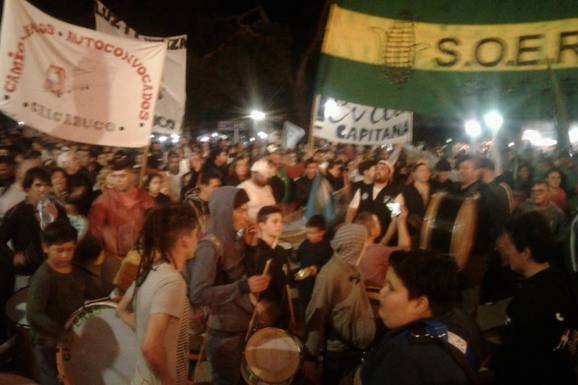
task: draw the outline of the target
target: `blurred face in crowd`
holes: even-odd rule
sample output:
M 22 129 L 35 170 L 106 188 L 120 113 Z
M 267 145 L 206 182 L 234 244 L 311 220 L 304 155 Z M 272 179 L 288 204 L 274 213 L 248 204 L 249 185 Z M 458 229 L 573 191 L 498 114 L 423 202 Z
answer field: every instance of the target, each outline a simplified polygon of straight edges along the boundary
M 321 242 L 324 238 L 326 231 L 322 229 L 315 227 L 306 227 L 306 236 L 309 241 L 310 242 L 314 244 L 317 243 Z
M 372 183 L 374 180 L 376 172 L 376 166 L 371 166 L 370 168 L 365 171 L 364 170 L 363 177 L 370 183 Z
M 479 169 L 477 169 L 475 164 L 473 160 L 465 160 L 460 163 L 458 169 L 458 173 L 459 181 L 462 186 L 468 186 L 475 182 L 479 179 L 480 173 Z
M 429 167 L 425 164 L 420 164 L 413 173 L 413 175 L 414 181 L 424 183 L 429 182 L 429 181 L 431 177 L 431 172 Z
M 195 152 L 191 154 L 190 159 L 190 163 L 191 169 L 199 171 L 202 166 L 202 158 L 200 154 Z
M 51 182 L 53 191 L 57 194 L 62 193 L 60 192 L 66 191 L 67 187 L 67 178 L 64 172 L 60 171 L 56 171 L 52 173 L 51 178 Z
M 63 166 L 68 175 L 75 175 L 81 168 L 81 164 L 80 159 L 78 156 L 76 152 L 72 152 L 64 163 Z
M 431 314 L 429 307 L 429 302 L 426 297 L 422 296 L 414 299 L 409 299 L 409 293 L 403 282 L 391 266 L 387 271 L 385 279 L 385 284 L 380 293 L 380 307 L 378 312 L 380 317 L 387 328 L 393 329 L 402 327 L 420 319 L 428 318 Z
M 442 183 L 448 180 L 450 176 L 451 172 L 452 171 L 437 171 L 437 180 L 441 183 Z
M 168 171 L 172 173 L 173 174 L 178 174 L 179 170 L 179 168 L 180 160 L 178 156 L 171 156 L 168 160 L 167 165 Z
M 548 173 L 547 181 L 550 188 L 552 188 L 556 189 L 560 187 L 561 183 L 561 176 L 559 172 L 555 171 Z
M 539 183 L 532 186 L 531 193 L 532 201 L 536 206 L 541 207 L 548 205 L 550 201 L 550 193 L 548 185 L 544 183 Z
M 327 171 L 335 178 L 341 178 L 343 174 L 343 166 L 341 165 L 336 165 Z
M 200 188 L 202 197 L 207 201 L 208 201 L 216 189 L 220 187 L 221 185 L 221 180 L 217 178 L 214 178 L 209 180 L 209 184 L 208 185 L 200 184 Z
M 386 183 L 389 181 L 390 177 L 391 174 L 390 169 L 387 165 L 383 164 L 378 164 L 376 167 L 375 171 L 374 182 L 377 183 L 381 184 Z
M 10 179 L 13 175 L 13 166 L 8 163 L 0 163 L 0 182 Z
M 76 152 L 79 160 L 80 166 L 81 167 L 85 167 L 88 165 L 90 153 L 88 151 L 84 150 L 80 150 Z
M 60 244 L 56 244 L 50 245 L 43 244 L 43 250 L 47 257 L 47 263 L 53 268 L 57 270 L 70 268 L 76 246 L 76 242 L 71 241 Z
M 134 188 L 135 178 L 134 173 L 128 169 L 122 169 L 124 170 L 111 171 L 110 177 L 112 180 L 114 189 L 119 192 L 125 192 L 129 191 L 133 186 Z
M 314 179 L 318 171 L 319 166 L 318 163 L 314 162 L 308 164 L 305 170 L 305 176 L 310 180 Z
M 45 197 L 48 193 L 50 189 L 50 185 L 47 183 L 39 179 L 35 179 L 29 189 L 26 191 L 29 202 L 34 205 L 41 199 Z
M 518 273 L 522 273 L 526 264 L 529 260 L 531 252 L 527 247 L 523 252 L 518 251 L 509 234 L 505 233 L 500 237 L 500 246 L 498 250 L 501 254 L 503 259 L 509 266 L 512 271 Z
M 219 166 L 219 167 L 227 163 L 228 159 L 227 153 L 224 151 L 222 151 L 216 158 L 214 164 L 215 162 L 215 165 Z
M 252 178 L 253 182 L 259 186 L 263 187 L 267 185 L 268 183 L 268 177 L 263 175 L 259 172 L 253 172 L 252 174 Z
M 236 161 L 235 166 L 235 174 L 240 178 L 246 178 L 249 174 L 249 162 L 247 158 L 241 158 Z
M 264 223 L 259 223 L 259 228 L 262 235 L 273 238 L 278 238 L 281 234 L 283 230 L 283 224 L 282 217 L 281 213 L 275 213 L 268 215 L 267 219 Z
M 249 223 L 248 207 L 249 206 L 245 203 L 238 208 L 233 210 L 233 226 L 235 231 L 238 231 L 247 227 Z
M 102 167 L 106 167 L 108 163 L 108 157 L 107 153 L 101 153 L 97 155 L 96 162 Z
M 155 176 L 150 180 L 148 188 L 149 194 L 150 195 L 154 197 L 158 196 L 160 192 L 162 186 L 162 182 L 161 177 L 157 176 Z
M 519 180 L 525 181 L 529 179 L 530 174 L 529 169 L 529 168 L 525 166 L 519 168 L 518 171 L 517 175 Z

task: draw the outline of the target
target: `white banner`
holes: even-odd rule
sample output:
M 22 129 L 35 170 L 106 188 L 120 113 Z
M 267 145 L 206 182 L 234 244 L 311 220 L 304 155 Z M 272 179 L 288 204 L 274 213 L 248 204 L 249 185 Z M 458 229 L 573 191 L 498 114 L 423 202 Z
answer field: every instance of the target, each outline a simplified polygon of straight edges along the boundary
M 359 145 L 376 145 L 410 143 L 412 139 L 412 113 L 356 104 L 327 97 L 317 96 L 319 100 L 314 127 L 314 137 L 327 140 L 334 143 L 345 143 Z
M 186 95 L 186 85 L 187 35 L 182 35 L 170 37 L 153 37 L 141 35 L 120 19 L 99 1 L 95 0 L 95 18 L 97 31 L 108 33 L 117 36 L 127 37 L 152 42 L 166 42 L 167 50 L 161 86 L 156 106 L 153 127 L 154 132 L 165 134 L 180 134 L 185 111 Z
M 148 144 L 166 49 L 166 44 L 136 41 L 120 38 L 65 23 L 42 12 L 23 0 L 5 0 L 2 20 L 0 50 L 0 76 L 2 87 L 0 98 L 0 109 L 13 118 L 50 135 L 77 142 L 110 146 L 141 147 Z

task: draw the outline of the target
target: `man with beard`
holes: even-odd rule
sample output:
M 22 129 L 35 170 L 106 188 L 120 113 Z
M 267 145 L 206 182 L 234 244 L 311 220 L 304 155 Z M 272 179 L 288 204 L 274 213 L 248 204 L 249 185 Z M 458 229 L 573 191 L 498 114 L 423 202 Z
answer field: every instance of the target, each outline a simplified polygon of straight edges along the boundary
M 391 221 L 391 211 L 387 203 L 394 203 L 395 198 L 399 192 L 390 182 L 393 172 L 393 168 L 386 160 L 379 161 L 375 170 L 374 183 L 361 185 L 354 195 L 347 211 L 345 222 L 351 224 L 359 212 L 369 212 L 375 214 L 379 219 L 382 231 L 378 239 L 383 236 Z
M 249 209 L 249 218 L 253 221 L 255 221 L 258 213 L 261 208 L 265 206 L 273 206 L 276 204 L 271 187 L 268 185 L 268 181 L 272 174 L 272 169 L 267 159 L 261 159 L 256 161 L 251 168 L 251 179 L 250 179 L 242 183 L 237 187 L 244 189 L 249 197 L 249 201 L 248 205 Z

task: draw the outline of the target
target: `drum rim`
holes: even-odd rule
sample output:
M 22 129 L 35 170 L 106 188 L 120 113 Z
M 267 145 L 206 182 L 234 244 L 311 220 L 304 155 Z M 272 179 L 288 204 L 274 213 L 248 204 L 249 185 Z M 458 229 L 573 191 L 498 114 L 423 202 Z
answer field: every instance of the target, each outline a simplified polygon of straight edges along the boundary
M 253 333 L 249 338 L 245 344 L 245 348 L 243 352 L 243 357 L 241 371 L 243 375 L 243 370 L 245 370 L 247 376 L 251 376 L 257 379 L 257 382 L 249 381 L 251 380 L 247 378 L 243 378 L 248 382 L 252 384 L 257 384 L 260 382 L 273 384 L 277 385 L 281 385 L 290 384 L 295 377 L 299 370 L 302 366 L 304 358 L 304 345 L 300 339 L 295 335 L 286 330 L 280 328 L 274 327 L 266 327 L 258 330 Z M 297 366 L 295 371 L 290 377 L 279 382 L 266 382 L 253 372 L 247 361 L 246 354 L 247 346 L 250 340 L 258 333 L 267 330 L 272 330 L 279 331 L 290 338 L 297 346 L 297 353 L 299 358 L 297 362 Z
M 18 322 L 15 322 L 9 315 L 7 310 L 9 306 L 7 306 L 11 299 L 17 295 L 17 294 L 30 289 L 30 285 L 23 287 L 15 291 L 14 291 L 5 304 L 4 315 L 9 319 L 11 323 L 17 327 L 25 329 L 29 329 L 32 327 L 31 326 L 26 316 L 26 321 L 29 323 L 25 325 Z
M 107 297 L 104 298 L 88 301 L 75 311 L 71 315 L 65 325 L 65 332 L 68 333 L 77 317 L 88 309 L 99 306 L 103 306 L 110 309 L 118 309 L 118 304 Z M 69 377 L 65 369 L 63 355 L 63 344 L 60 340 L 57 345 L 56 354 L 57 372 L 59 380 L 61 381 L 63 385 L 75 385 L 70 382 Z

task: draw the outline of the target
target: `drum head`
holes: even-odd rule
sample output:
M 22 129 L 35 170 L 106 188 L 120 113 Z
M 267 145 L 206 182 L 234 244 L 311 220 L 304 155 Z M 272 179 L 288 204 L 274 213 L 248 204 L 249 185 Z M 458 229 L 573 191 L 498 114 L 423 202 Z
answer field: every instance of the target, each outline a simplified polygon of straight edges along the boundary
M 111 302 L 96 302 L 87 305 L 74 313 L 67 324 L 69 332 L 60 344 L 57 355 L 58 371 L 65 385 L 129 385 L 135 370 L 137 351 L 136 335 L 116 314 L 116 304 Z
M 24 288 L 15 292 L 10 298 L 7 302 L 5 306 L 5 312 L 7 317 L 15 324 L 20 327 L 29 327 L 30 325 L 26 317 L 26 306 L 28 294 L 28 288 Z
M 32 380 L 15 374 L 9 373 L 0 373 L 0 384 L 5 385 L 38 385 L 37 383 Z
M 281 384 L 290 381 L 299 369 L 301 362 L 301 347 L 297 340 L 282 329 L 272 328 L 264 328 L 259 330 L 251 336 L 247 343 L 245 351 L 245 358 L 248 368 L 253 375 L 263 382 L 273 384 Z

